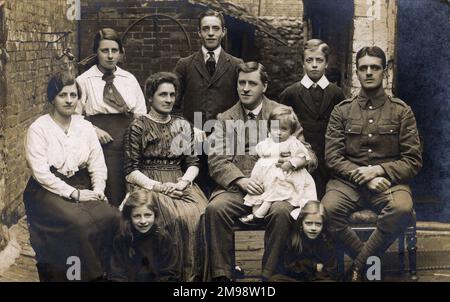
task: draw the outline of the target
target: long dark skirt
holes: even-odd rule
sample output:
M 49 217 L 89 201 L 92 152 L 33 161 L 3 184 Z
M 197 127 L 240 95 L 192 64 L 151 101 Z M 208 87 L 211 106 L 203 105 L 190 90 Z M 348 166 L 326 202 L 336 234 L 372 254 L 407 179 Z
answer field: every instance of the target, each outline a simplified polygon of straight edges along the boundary
M 103 275 L 107 271 L 112 248 L 113 237 L 118 228 L 120 215 L 117 209 L 104 202 L 92 201 L 77 203 L 59 196 L 45 189 L 31 177 L 24 192 L 24 202 L 28 221 L 30 225 L 30 239 L 32 246 L 36 253 L 36 259 L 38 263 L 38 269 L 41 281 L 67 281 L 66 272 L 73 265 L 67 263 L 69 257 L 74 256 L 79 257 L 81 281 L 95 280 Z M 55 174 L 69 184 L 79 189 L 91 189 L 90 178 L 87 170 L 82 170 L 69 179 L 56 172 Z
M 110 203 L 111 204 L 117 207 L 120 205 L 126 194 L 126 186 L 125 177 L 123 169 L 124 163 L 124 150 L 123 141 L 125 132 L 133 119 L 133 114 L 106 114 L 104 115 L 95 115 L 86 117 L 92 124 L 109 133 L 114 140 L 111 142 L 102 146 L 108 171 L 105 193 Z

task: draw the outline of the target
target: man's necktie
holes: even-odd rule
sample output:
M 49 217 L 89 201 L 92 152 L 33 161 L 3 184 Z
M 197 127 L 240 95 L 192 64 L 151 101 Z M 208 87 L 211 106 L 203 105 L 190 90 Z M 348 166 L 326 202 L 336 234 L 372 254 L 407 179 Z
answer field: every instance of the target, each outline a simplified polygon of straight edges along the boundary
M 115 77 L 112 71 L 106 71 L 103 76 L 102 80 L 106 81 L 103 93 L 103 98 L 104 102 L 113 107 L 119 111 L 124 113 L 129 111 L 129 109 L 123 98 L 113 83 L 113 81 Z
M 209 57 L 206 62 L 206 66 L 209 73 L 211 77 L 212 77 L 215 71 L 216 63 L 215 59 L 214 58 L 214 52 L 210 51 L 208 53 Z
M 247 120 L 250 121 L 248 125 L 246 125 L 245 130 L 245 149 L 247 153 L 250 149 L 250 146 L 255 146 L 257 142 L 257 138 L 258 132 L 256 122 L 256 115 L 252 112 L 251 111 L 247 113 Z
M 248 119 L 251 120 L 255 120 L 256 119 L 256 115 L 252 112 L 251 111 L 246 115 L 248 115 Z

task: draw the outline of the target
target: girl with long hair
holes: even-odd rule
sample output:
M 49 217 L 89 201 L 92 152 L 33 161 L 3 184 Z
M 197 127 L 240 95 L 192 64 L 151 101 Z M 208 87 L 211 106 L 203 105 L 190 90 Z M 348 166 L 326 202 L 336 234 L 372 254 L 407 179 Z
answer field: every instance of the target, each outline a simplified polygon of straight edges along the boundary
M 119 230 L 114 240 L 113 249 L 113 255 L 111 259 L 111 268 L 108 279 L 112 281 L 140 282 L 175 281 L 179 281 L 179 271 L 177 268 L 177 252 L 176 243 L 161 225 L 159 214 L 160 210 L 156 201 L 158 197 L 156 193 L 144 189 L 132 192 L 126 199 L 123 205 L 122 218 Z

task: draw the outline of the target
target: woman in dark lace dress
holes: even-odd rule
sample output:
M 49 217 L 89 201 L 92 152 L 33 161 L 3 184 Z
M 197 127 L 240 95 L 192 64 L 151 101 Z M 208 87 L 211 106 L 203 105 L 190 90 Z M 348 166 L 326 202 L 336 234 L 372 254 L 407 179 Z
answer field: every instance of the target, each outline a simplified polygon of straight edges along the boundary
M 161 218 L 165 227 L 178 244 L 179 267 L 182 281 L 196 281 L 200 276 L 201 266 L 199 254 L 199 220 L 207 204 L 207 199 L 198 186 L 192 182 L 198 174 L 199 158 L 193 154 L 193 130 L 189 123 L 182 118 L 170 115 L 174 104 L 179 83 L 175 74 L 167 72 L 161 72 L 150 76 L 145 83 L 145 93 L 151 104 L 150 112 L 134 120 L 129 127 L 124 138 L 125 146 L 125 173 L 127 182 L 131 184 L 130 189 L 132 191 L 138 188 L 144 188 L 158 193 L 158 205 Z

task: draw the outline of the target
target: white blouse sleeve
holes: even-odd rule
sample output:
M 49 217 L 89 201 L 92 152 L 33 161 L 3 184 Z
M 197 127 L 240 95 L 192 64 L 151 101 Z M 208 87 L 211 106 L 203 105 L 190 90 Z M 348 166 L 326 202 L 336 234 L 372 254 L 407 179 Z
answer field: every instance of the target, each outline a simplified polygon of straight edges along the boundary
M 107 168 L 104 157 L 103 151 L 95 131 L 92 125 L 89 125 L 88 136 L 87 134 L 88 142 L 85 142 L 90 145 L 90 151 L 87 163 L 92 183 L 93 190 L 97 192 L 104 192 L 106 184 L 107 174 Z
M 53 174 L 50 170 L 46 151 L 48 147 L 45 139 L 45 135 L 44 131 L 40 131 L 41 129 L 32 126 L 28 129 L 25 145 L 26 158 L 29 166 L 31 169 L 33 177 L 47 190 L 60 196 L 70 199 L 70 196 L 76 189 L 65 182 Z
M 81 92 L 81 96 L 78 102 L 76 109 L 76 113 L 82 115 L 86 114 L 85 113 L 85 106 L 87 99 L 87 95 L 86 82 L 83 80 L 79 78 L 76 79 L 78 80 L 76 80 L 80 88 Z
M 128 174 L 125 179 L 128 183 L 135 184 L 139 186 L 148 190 L 153 190 L 154 185 L 156 184 L 160 184 L 161 183 L 152 179 L 151 179 L 144 174 L 140 171 L 138 170 L 134 170 L 134 171 Z

